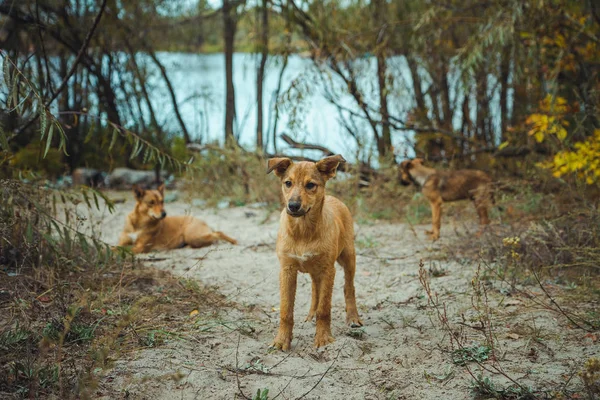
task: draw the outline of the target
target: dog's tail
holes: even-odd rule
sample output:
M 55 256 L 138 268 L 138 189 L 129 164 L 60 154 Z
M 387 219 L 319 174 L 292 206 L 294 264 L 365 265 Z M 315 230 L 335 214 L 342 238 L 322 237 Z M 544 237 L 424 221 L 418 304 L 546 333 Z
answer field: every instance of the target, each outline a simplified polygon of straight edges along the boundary
M 220 231 L 215 231 L 214 234 L 220 239 L 228 242 L 232 244 L 237 245 L 238 241 L 234 239 Z

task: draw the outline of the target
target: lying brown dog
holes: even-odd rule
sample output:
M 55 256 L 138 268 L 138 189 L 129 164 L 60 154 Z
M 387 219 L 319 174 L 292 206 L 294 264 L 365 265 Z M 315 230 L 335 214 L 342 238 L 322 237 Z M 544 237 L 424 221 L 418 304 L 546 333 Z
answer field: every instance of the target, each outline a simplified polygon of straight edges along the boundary
M 191 216 L 181 216 L 167 217 L 164 208 L 164 185 L 159 186 L 158 190 L 145 190 L 135 185 L 133 189 L 136 201 L 135 209 L 127 217 L 124 229 L 120 236 L 119 246 L 133 245 L 132 252 L 137 253 L 142 253 L 157 249 L 162 250 L 176 249 L 186 246 L 197 248 L 208 246 L 220 240 L 226 241 L 233 244 L 237 244 L 236 240 L 218 231 L 214 231 L 202 221 Z
M 285 207 L 281 214 L 280 224 L 276 247 L 280 265 L 280 326 L 272 347 L 287 351 L 291 345 L 294 320 L 294 305 L 298 272 L 309 273 L 312 281 L 312 297 L 310 309 L 306 321 L 311 321 L 316 315 L 316 333 L 314 343 L 315 347 L 321 347 L 334 341 L 331 332 L 331 305 L 335 273 L 335 260 L 343 267 L 345 278 L 344 292 L 346 305 L 346 323 L 352 326 L 362 326 L 356 306 L 354 283 L 356 262 L 354 242 L 353 220 L 348 208 L 337 198 L 325 195 L 325 185 L 328 180 L 335 176 L 338 165 L 345 161 L 342 156 L 338 155 L 325 158 L 316 163 L 310 162 L 293 163 L 289 158 L 273 158 L 268 160 L 268 174 L 272 171 L 281 179 L 283 196 Z
M 444 201 L 448 202 L 465 199 L 473 200 L 482 225 L 489 224 L 488 211 L 493 202 L 491 179 L 485 172 L 471 169 L 467 169 L 452 171 L 440 171 L 424 166 L 421 158 L 403 161 L 399 167 L 399 175 L 400 183 L 404 185 L 414 184 L 420 187 L 424 196 L 429 200 L 432 211 L 432 231 L 427 231 L 432 240 L 437 240 L 440 234 L 441 218 L 441 208 Z

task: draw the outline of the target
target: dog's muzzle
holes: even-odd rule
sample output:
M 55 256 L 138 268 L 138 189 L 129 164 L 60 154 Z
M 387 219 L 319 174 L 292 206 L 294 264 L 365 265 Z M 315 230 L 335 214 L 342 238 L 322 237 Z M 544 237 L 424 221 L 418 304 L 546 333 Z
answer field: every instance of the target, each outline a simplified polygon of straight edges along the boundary
M 400 179 L 400 183 L 404 186 L 409 186 L 411 183 L 412 182 L 402 179 Z
M 286 210 L 287 214 L 293 217 L 300 217 L 305 215 L 310 209 L 306 211 L 302 209 L 302 206 L 300 202 L 289 202 L 286 208 Z
M 167 215 L 167 214 L 164 210 L 159 214 L 157 215 L 153 213 L 148 214 L 153 218 L 157 220 L 158 220 L 164 219 Z

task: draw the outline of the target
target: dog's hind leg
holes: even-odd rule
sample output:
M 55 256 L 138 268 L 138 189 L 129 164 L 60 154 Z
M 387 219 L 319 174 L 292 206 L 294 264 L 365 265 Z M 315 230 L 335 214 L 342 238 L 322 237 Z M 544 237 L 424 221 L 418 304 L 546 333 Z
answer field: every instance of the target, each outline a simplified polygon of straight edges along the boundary
M 430 200 L 430 202 L 432 213 L 432 231 L 427 233 L 430 235 L 431 239 L 435 241 L 435 240 L 439 239 L 440 234 L 441 222 L 441 217 L 442 199 L 436 199 L 434 200 Z
M 232 244 L 237 245 L 238 241 L 234 239 L 220 231 L 212 232 L 219 237 L 218 238 L 224 241 L 228 242 Z
M 490 223 L 488 215 L 488 211 L 489 207 L 493 204 L 493 199 L 492 195 L 487 188 L 481 188 L 476 191 L 473 201 L 479 217 L 479 221 L 481 225 L 486 225 Z
M 221 240 L 226 241 L 233 244 L 237 244 L 237 241 L 221 232 L 217 231 L 208 233 L 198 236 L 190 235 L 186 235 L 184 239 L 186 244 L 193 248 L 199 248 L 208 246 L 213 244 Z
M 346 307 L 346 322 L 348 326 L 355 327 L 363 326 L 363 324 L 359 317 L 356 304 L 354 281 L 356 266 L 356 259 L 355 250 L 346 248 L 342 252 L 338 258 L 338 263 L 344 268 L 344 277 L 345 281 L 344 288 L 344 292 Z

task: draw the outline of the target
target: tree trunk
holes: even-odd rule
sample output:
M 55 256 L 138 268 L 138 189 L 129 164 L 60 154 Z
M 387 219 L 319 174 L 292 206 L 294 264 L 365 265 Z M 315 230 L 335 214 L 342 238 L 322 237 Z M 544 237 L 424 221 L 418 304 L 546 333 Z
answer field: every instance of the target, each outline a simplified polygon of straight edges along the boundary
M 265 68 L 268 54 L 268 13 L 267 0 L 262 0 L 261 15 L 262 19 L 261 24 L 260 46 L 261 52 L 261 57 L 259 66 L 257 72 L 257 125 L 256 148 L 257 151 L 264 151 L 263 136 L 263 85 Z
M 279 106 L 277 103 L 281 90 L 283 80 L 283 76 L 287 67 L 288 63 L 289 54 L 287 49 L 283 56 L 283 63 L 278 79 L 278 84 L 276 90 L 274 94 L 275 100 L 275 108 L 274 113 L 275 113 L 273 125 L 272 137 L 274 152 L 277 153 L 277 130 L 279 119 Z
M 223 0 L 223 7 L 222 9 L 223 17 L 225 53 L 226 85 L 225 123 L 225 143 L 235 143 L 234 129 L 235 111 L 235 98 L 233 78 L 233 63 L 234 41 L 235 33 L 237 25 L 237 18 L 235 9 L 231 4 L 230 0 Z
M 500 100 L 499 98 L 500 106 L 501 130 L 500 134 L 501 140 L 503 142 L 507 140 L 506 133 L 508 122 L 508 112 L 507 101 L 509 84 L 510 62 L 510 50 L 509 46 L 504 48 L 501 55 L 500 66 L 500 81 L 501 85 L 500 92 Z
M 480 142 L 482 144 L 488 144 L 487 139 L 486 121 L 489 115 L 489 108 L 487 92 L 487 73 L 486 69 L 483 65 L 480 70 L 476 75 L 476 100 L 477 104 L 476 127 L 476 137 Z
M 413 88 L 415 96 L 416 106 L 417 104 L 418 113 L 426 116 L 426 106 L 422 89 L 420 77 L 418 73 L 418 66 L 416 60 L 409 54 L 406 55 L 406 60 L 411 74 L 411 78 L 413 83 Z
M 387 37 L 386 30 L 387 26 L 386 17 L 386 2 L 383 0 L 376 0 L 374 17 L 376 23 L 381 24 L 381 28 L 377 31 L 377 37 L 375 45 L 376 51 L 377 72 L 379 95 L 379 111 L 381 115 L 382 123 L 382 130 L 380 139 L 378 142 L 378 150 L 380 159 L 385 158 L 392 149 L 391 132 L 389 121 L 389 115 L 387 95 L 387 88 L 386 77 L 387 73 L 386 56 Z
M 173 109 L 187 144 L 191 143 L 192 141 L 184 122 L 180 114 L 174 90 L 166 72 L 166 69 L 158 59 L 154 51 L 148 46 L 146 50 L 149 55 L 160 71 L 161 75 L 165 82 L 170 95 L 171 101 L 173 105 Z M 157 132 L 157 136 L 158 134 L 161 132 Z

